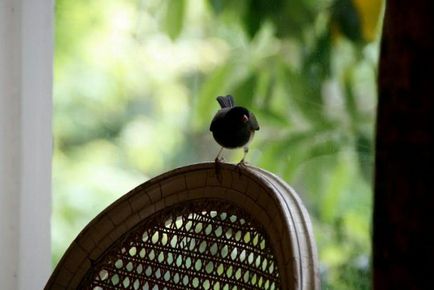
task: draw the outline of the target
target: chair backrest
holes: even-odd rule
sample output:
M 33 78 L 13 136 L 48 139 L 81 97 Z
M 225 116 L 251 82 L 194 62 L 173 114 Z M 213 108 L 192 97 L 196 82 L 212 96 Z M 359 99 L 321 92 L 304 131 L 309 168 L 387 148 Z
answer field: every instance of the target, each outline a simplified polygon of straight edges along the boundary
M 180 168 L 166 173 L 144 183 L 120 198 L 90 222 L 69 247 L 54 271 L 44 289 L 250 289 L 280 289 L 319 290 L 316 249 L 308 214 L 295 192 L 278 177 L 261 169 L 249 166 L 245 168 L 223 163 L 203 163 Z

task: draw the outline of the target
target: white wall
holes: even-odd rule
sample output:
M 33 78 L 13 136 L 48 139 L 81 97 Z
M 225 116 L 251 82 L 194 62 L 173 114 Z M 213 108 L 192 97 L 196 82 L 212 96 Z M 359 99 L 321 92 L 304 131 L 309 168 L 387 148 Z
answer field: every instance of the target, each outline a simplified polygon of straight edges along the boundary
M 53 0 L 0 0 L 0 278 L 2 290 L 42 289 L 51 271 L 50 258 L 51 150 L 52 145 L 51 126 L 51 110 L 53 38 Z

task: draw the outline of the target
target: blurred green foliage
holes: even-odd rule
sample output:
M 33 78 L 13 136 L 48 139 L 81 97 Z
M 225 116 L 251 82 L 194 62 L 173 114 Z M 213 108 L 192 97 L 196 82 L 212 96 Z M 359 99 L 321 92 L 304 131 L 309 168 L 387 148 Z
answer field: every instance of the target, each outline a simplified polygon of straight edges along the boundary
M 311 215 L 319 251 L 323 289 L 370 289 L 370 226 L 372 202 L 373 134 L 376 100 L 376 79 L 379 31 L 381 23 L 383 0 L 237 0 L 56 0 L 56 25 L 54 127 L 55 137 L 53 223 L 53 264 L 57 262 L 70 242 L 95 215 L 121 195 L 150 178 L 175 167 L 214 159 L 218 149 L 209 132 L 209 123 L 218 107 L 215 96 L 233 94 L 237 102 L 252 109 L 262 126 L 251 146 L 248 162 L 279 174 L 299 192 Z M 225 152 L 225 159 L 236 162 L 241 158 L 241 151 Z

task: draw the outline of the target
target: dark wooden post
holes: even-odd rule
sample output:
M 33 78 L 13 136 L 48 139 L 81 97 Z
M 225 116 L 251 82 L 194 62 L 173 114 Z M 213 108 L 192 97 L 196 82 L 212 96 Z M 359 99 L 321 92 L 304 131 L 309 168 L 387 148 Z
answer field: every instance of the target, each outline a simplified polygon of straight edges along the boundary
M 434 0 L 394 0 L 387 3 L 380 59 L 379 84 L 379 97 L 377 127 L 373 249 L 374 290 L 387 289 L 434 289 L 434 222 L 434 111 Z

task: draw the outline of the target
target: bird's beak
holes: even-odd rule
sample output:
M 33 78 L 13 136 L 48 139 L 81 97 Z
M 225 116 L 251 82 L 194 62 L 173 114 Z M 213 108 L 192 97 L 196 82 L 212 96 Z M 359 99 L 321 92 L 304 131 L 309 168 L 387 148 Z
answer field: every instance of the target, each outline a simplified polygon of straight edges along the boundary
M 249 121 L 249 117 L 248 116 L 244 114 L 242 117 L 242 121 L 243 123 L 247 123 Z

